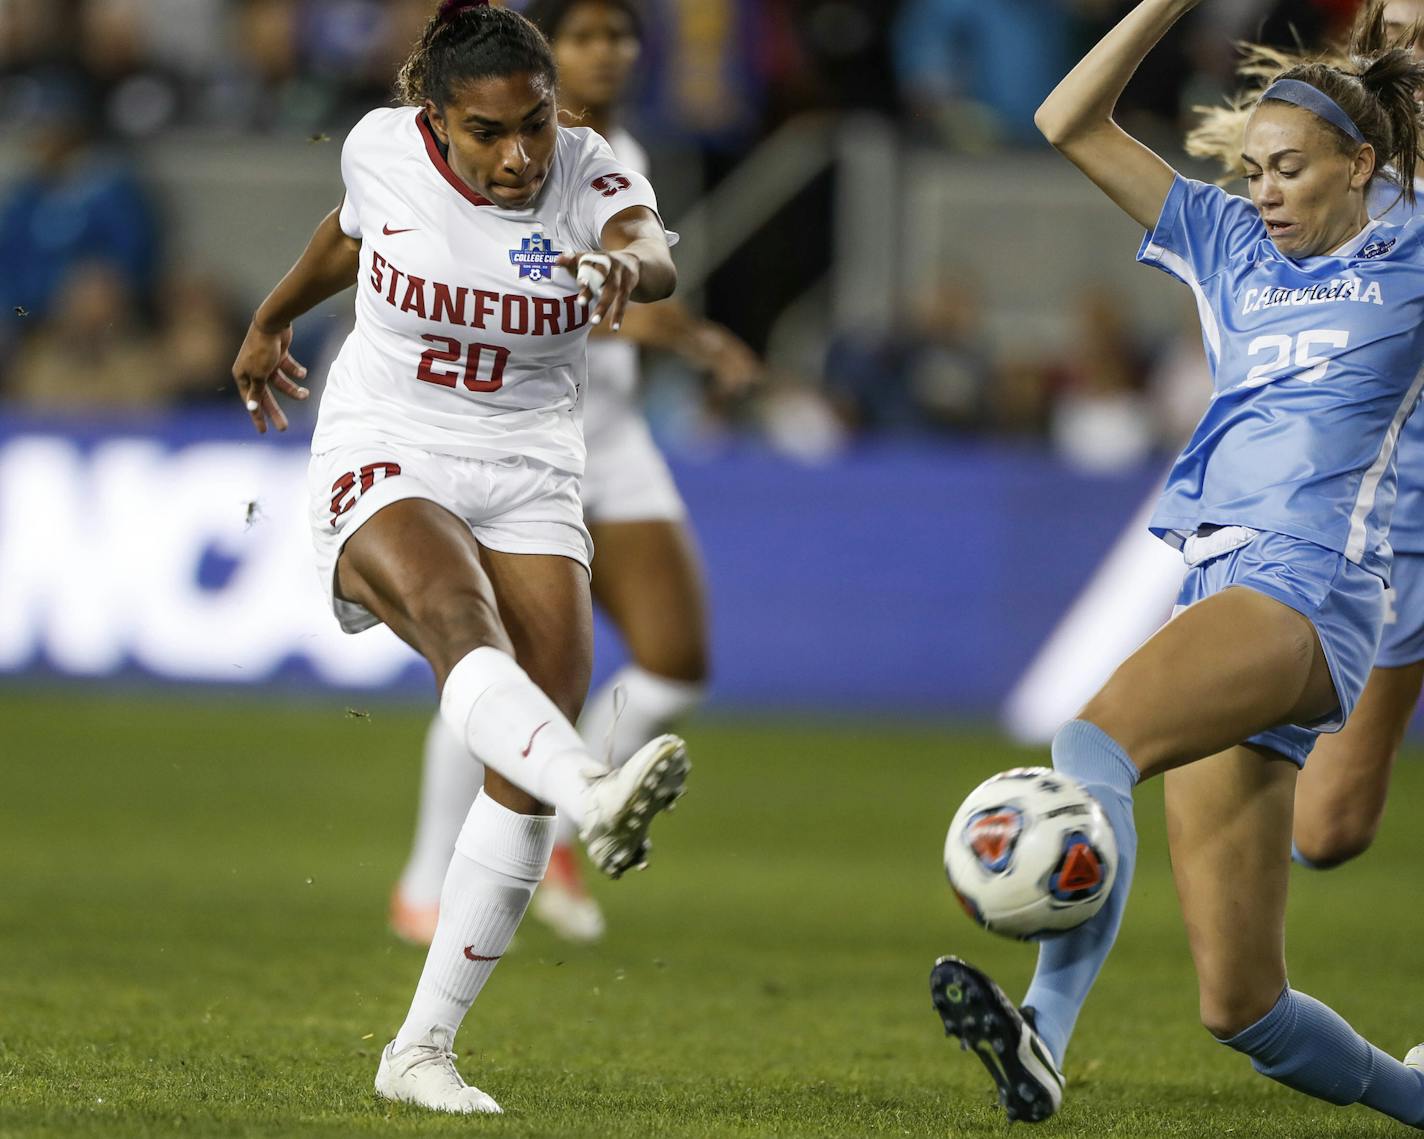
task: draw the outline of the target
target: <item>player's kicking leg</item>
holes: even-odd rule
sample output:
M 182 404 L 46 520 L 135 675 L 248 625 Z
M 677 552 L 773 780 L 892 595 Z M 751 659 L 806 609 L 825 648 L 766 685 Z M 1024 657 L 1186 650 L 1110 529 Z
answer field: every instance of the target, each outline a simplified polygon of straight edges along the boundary
M 1032 1028 L 1058 1072 L 1063 1068 L 1066 1049 L 1083 1006 L 1115 942 L 1131 887 L 1137 846 L 1132 797 L 1138 779 L 1217 752 L 1273 722 L 1316 719 L 1329 709 L 1334 690 L 1321 653 L 1309 657 L 1301 648 L 1316 648 L 1313 629 L 1291 608 L 1248 589 L 1227 588 L 1187 607 L 1122 665 L 1076 721 L 1070 721 L 1056 734 L 1052 748 L 1054 768 L 1076 779 L 1097 800 L 1111 825 L 1119 852 L 1118 872 L 1102 909 L 1082 926 L 1040 944 L 1037 968 L 1023 1004 L 1033 1009 Z M 1240 655 L 1224 666 L 1219 645 L 1235 637 Z M 1213 707 L 1217 715 L 1203 719 L 1190 710 Z M 1186 677 L 1197 687 L 1186 700 L 1181 694 Z M 1300 680 L 1300 658 L 1310 661 L 1309 677 Z M 1001 1015 L 1014 1006 L 999 994 Z
M 589 523 L 599 555 L 592 591 L 628 646 L 632 659 L 591 695 L 577 724 L 589 751 L 615 766 L 624 764 L 641 746 L 697 707 L 705 696 L 707 668 L 705 604 L 699 560 L 691 537 L 681 520 L 653 520 Z M 444 867 L 480 779 L 480 767 L 459 735 L 438 715 L 427 734 L 419 811 L 412 852 L 391 900 L 390 927 L 405 940 L 426 945 L 433 934 Z M 561 813 L 546 876 L 531 905 L 531 913 L 568 941 L 591 942 L 602 937 L 606 925 L 597 901 L 584 884 L 577 844 L 578 828 Z
M 1066 724 L 1055 737 L 1052 750 L 1055 769 L 1072 775 L 1095 797 L 1109 819 L 1119 851 L 1119 867 L 1104 907 L 1083 925 L 1065 935 L 1040 943 L 1038 967 L 1023 1008 L 1018 1008 L 986 974 L 955 958 L 941 958 L 931 976 L 932 996 L 948 1031 L 979 1056 L 994 1078 L 1002 1104 L 1010 1118 L 1035 1123 L 1049 1118 L 1061 1105 L 1065 1081 L 1061 1071 L 1066 1045 L 1083 1003 L 1114 942 L 1124 912 L 1135 866 L 1136 834 L 1131 795 L 1139 772 L 1121 746 L 1093 723 L 1077 719 Z M 1041 1003 L 1051 1011 L 1046 1022 L 1039 1012 Z
M 649 822 L 681 794 L 688 765 L 680 740 L 662 738 L 632 758 L 625 769 L 610 773 L 595 761 L 571 725 L 587 687 L 592 648 L 587 572 L 566 555 L 507 555 L 478 546 L 464 522 L 428 500 L 410 499 L 387 505 L 349 539 L 336 568 L 340 595 L 366 608 L 427 658 L 441 683 L 441 712 L 486 766 L 485 784 L 460 832 L 442 890 L 434 939 L 406 1019 L 382 1057 L 375 1088 L 380 1096 L 441 1111 L 462 1113 L 498 1111 L 495 1101 L 463 1083 L 450 1050 L 458 1028 L 506 950 L 547 865 L 555 827 L 548 803 L 572 816 L 599 867 L 614 877 L 646 861 Z

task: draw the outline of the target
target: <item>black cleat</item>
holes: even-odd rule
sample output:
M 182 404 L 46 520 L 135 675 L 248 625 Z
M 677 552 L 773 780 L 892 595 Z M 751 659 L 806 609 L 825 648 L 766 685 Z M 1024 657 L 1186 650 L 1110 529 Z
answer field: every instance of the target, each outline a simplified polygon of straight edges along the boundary
M 957 957 L 947 956 L 937 960 L 930 977 L 933 1003 L 945 1026 L 946 1034 L 960 1038 L 962 1049 L 973 1050 L 987 1068 L 996 1085 L 1000 1102 L 1010 1121 L 1039 1122 L 1050 1118 L 1061 1105 L 1065 1081 L 1029 1017 L 1025 1017 L 988 976 Z

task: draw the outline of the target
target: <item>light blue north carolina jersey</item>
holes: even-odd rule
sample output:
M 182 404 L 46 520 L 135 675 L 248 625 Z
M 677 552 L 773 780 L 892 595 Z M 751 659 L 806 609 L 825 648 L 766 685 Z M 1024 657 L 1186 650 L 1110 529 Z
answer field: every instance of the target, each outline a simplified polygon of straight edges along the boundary
M 1292 260 L 1277 250 L 1252 204 L 1218 188 L 1178 177 L 1138 255 L 1189 285 L 1196 296 L 1214 387 L 1211 404 L 1173 468 L 1149 526 L 1158 537 L 1179 546 L 1202 525 L 1239 525 L 1286 534 L 1325 546 L 1387 579 L 1391 552 L 1386 538 L 1396 494 L 1395 449 L 1399 432 L 1424 387 L 1424 218 L 1398 226 L 1376 221 L 1332 255 Z
M 1424 554 L 1424 409 L 1410 416 L 1401 432 L 1397 448 L 1398 492 L 1388 537 L 1391 547 L 1398 552 Z M 1424 183 L 1416 182 L 1416 192 L 1419 196 L 1413 206 L 1404 200 L 1396 186 L 1383 179 L 1377 179 L 1371 188 L 1369 207 L 1371 216 L 1399 225 L 1424 211 Z

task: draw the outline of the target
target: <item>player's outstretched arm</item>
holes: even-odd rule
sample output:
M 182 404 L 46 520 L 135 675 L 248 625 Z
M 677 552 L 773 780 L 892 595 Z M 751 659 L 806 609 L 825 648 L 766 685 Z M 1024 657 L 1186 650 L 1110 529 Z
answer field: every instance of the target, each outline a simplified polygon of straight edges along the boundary
M 1199 0 L 1143 0 L 1106 35 L 1053 90 L 1035 114 L 1035 123 L 1048 141 L 1078 167 L 1132 218 L 1148 230 L 1155 227 L 1176 172 L 1150 149 L 1121 129 L 1112 118 L 1117 101 L 1137 68 L 1164 34 L 1184 15 L 1196 6 Z
M 728 396 L 739 395 L 758 381 L 764 370 L 764 365 L 753 349 L 727 327 L 696 315 L 678 300 L 672 299 L 651 305 L 640 305 L 629 309 L 623 321 L 622 335 L 642 346 L 672 352 L 692 366 L 709 374 L 717 391 Z
M 360 242 L 344 234 L 339 223 L 339 210 L 334 210 L 319 224 L 301 257 L 260 305 L 253 318 L 232 369 L 240 395 L 259 433 L 265 433 L 269 422 L 279 430 L 287 430 L 288 422 L 271 389 L 297 399 L 306 399 L 310 392 L 297 382 L 306 376 L 306 369 L 288 354 L 294 320 L 321 302 L 355 284 L 359 264 Z
M 562 255 L 555 264 L 576 272 L 584 301 L 596 301 L 590 321 L 597 326 L 606 320 L 613 330 L 619 329 L 629 300 L 644 303 L 662 300 L 671 295 L 676 285 L 677 276 L 662 223 L 653 211 L 644 206 L 633 206 L 618 213 L 607 221 L 600 236 L 602 252 L 572 251 Z

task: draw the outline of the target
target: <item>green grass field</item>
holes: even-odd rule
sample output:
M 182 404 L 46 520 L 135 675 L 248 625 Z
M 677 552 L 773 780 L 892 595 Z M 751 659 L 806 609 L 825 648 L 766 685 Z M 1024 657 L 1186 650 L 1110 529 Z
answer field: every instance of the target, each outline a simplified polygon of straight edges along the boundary
M 0 698 L 0 1136 L 389 1136 L 1003 1135 L 981 1065 L 943 1037 L 925 983 L 934 956 L 953 950 L 990 967 L 1016 993 L 1030 974 L 1034 951 L 977 932 L 953 905 L 939 865 L 943 830 L 961 795 L 992 770 L 1043 758 L 983 733 L 930 726 L 706 720 L 687 729 L 696 767 L 680 812 L 659 824 L 651 870 L 598 887 L 612 930 L 602 946 L 572 949 L 528 922 L 462 1031 L 461 1069 L 506 1107 L 501 1118 L 455 1119 L 377 1103 L 370 1090 L 378 1053 L 400 1020 L 423 958 L 384 931 L 384 905 L 408 838 L 424 712 L 377 708 L 357 719 L 340 708 L 12 691 Z M 1074 1039 L 1064 1112 L 1032 1133 L 1048 1136 L 1386 1136 L 1407 1131 L 1361 1108 L 1336 1109 L 1271 1085 L 1197 1026 L 1193 980 L 1168 871 L 1158 788 L 1139 794 L 1142 860 L 1123 936 Z M 1424 1039 L 1416 804 L 1424 800 L 1424 763 L 1404 762 L 1384 836 L 1364 861 L 1333 874 L 1296 876 L 1291 923 L 1292 982 L 1335 1007 L 1395 1055 Z

